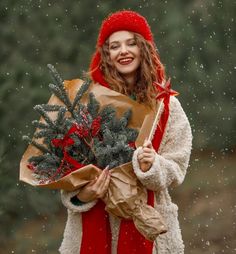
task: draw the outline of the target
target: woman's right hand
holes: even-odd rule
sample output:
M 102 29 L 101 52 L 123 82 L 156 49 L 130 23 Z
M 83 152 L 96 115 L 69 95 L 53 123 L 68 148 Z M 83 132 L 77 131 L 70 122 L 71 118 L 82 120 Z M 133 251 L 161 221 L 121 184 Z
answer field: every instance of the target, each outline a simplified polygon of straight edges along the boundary
M 78 194 L 77 197 L 80 201 L 85 202 L 89 202 L 99 198 L 102 198 L 105 194 L 108 188 L 110 181 L 110 173 L 108 167 L 106 167 L 99 176 L 94 180 L 84 186 Z

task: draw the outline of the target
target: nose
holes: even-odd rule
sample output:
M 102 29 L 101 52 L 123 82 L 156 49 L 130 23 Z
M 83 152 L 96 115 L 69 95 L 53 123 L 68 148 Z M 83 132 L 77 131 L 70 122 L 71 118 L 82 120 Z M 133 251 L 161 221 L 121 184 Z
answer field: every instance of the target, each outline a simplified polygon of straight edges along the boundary
M 120 54 L 122 55 L 126 55 L 128 52 L 127 46 L 124 44 L 123 45 L 122 43 L 121 48 Z

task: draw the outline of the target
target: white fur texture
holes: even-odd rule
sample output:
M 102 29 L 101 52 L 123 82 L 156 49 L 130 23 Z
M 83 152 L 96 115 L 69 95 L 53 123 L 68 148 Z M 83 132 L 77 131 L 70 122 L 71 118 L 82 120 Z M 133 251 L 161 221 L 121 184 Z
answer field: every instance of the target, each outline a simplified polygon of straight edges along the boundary
M 67 208 L 71 211 L 76 213 L 79 212 L 79 213 L 88 211 L 89 210 L 98 202 L 96 201 L 89 202 L 79 206 L 78 205 L 74 205 L 71 201 L 71 198 L 75 196 L 79 193 L 79 190 L 74 191 L 72 192 L 68 192 L 64 190 L 62 190 L 61 193 L 61 198 L 62 202 L 66 208 Z

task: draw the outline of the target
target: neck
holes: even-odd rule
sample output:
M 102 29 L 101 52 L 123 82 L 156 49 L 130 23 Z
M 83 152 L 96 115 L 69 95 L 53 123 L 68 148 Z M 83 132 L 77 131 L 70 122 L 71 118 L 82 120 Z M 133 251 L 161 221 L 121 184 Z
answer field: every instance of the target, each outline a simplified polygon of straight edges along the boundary
M 124 75 L 123 78 L 124 78 L 127 85 L 131 90 L 133 87 L 134 87 L 137 80 L 136 79 L 136 75 Z

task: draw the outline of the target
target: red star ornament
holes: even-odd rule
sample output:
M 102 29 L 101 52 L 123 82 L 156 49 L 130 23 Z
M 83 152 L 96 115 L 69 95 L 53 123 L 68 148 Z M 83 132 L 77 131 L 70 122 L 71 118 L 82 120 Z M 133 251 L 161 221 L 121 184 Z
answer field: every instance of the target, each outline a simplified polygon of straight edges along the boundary
M 171 79 L 169 78 L 166 82 L 164 86 L 162 86 L 156 82 L 154 82 L 156 86 L 158 91 L 158 95 L 157 95 L 156 99 L 158 99 L 158 100 L 163 98 L 164 99 L 162 100 L 169 99 L 170 96 L 177 96 L 179 93 L 178 92 L 171 89 L 171 85 L 170 81 Z

